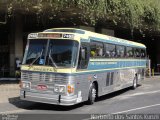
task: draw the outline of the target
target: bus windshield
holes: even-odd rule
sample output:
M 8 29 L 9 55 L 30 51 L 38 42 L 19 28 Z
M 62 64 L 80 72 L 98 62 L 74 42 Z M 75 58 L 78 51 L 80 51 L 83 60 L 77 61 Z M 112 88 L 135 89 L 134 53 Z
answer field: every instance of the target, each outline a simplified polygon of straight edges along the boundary
M 45 55 L 45 53 L 47 45 L 47 40 L 29 40 L 29 44 L 27 53 L 25 61 L 24 65 L 25 64 L 33 64 L 40 65 L 40 64 L 42 65 L 44 61 L 43 62 Z
M 76 61 L 78 50 L 78 42 L 71 40 L 63 40 L 57 39 L 59 40 L 54 39 L 50 40 L 44 39 L 45 40 L 39 39 L 33 39 L 29 40 L 28 48 L 26 52 L 26 54 L 24 58 L 23 64 L 34 65 L 40 65 L 53 66 L 57 68 L 58 67 L 75 67 L 76 63 Z

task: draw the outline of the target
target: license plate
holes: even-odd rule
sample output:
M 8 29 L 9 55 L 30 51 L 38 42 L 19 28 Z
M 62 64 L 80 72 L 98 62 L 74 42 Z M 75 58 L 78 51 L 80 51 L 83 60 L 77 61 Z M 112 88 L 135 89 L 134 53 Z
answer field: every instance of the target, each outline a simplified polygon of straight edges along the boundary
M 40 90 L 47 90 L 47 86 L 45 85 L 37 85 L 37 89 Z

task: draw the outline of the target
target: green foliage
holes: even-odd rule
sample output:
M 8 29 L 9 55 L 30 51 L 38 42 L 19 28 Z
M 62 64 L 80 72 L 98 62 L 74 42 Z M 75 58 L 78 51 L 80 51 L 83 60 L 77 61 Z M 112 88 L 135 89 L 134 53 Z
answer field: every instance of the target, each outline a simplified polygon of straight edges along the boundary
M 20 10 L 23 13 L 29 13 L 36 14 L 37 16 L 46 18 L 47 17 L 51 20 L 59 16 L 59 19 L 64 19 L 70 17 L 70 18 L 74 17 L 78 19 L 84 23 L 85 24 L 89 25 L 94 26 L 100 22 L 106 23 L 107 24 L 111 24 L 115 26 L 131 27 L 129 28 L 132 29 L 140 29 L 147 30 L 145 29 L 156 30 L 160 31 L 160 7 L 159 0 L 10 0 L 8 4 L 8 14 L 12 16 L 15 12 Z M 65 12 L 61 17 L 60 15 L 65 11 Z M 110 21 L 109 23 L 107 22 Z

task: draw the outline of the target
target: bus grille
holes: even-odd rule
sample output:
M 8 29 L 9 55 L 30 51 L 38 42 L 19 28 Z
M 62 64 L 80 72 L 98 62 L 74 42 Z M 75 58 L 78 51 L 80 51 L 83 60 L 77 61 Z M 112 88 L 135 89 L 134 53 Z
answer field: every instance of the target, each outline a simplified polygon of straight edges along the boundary
M 21 79 L 25 81 L 37 82 L 40 81 L 52 82 L 57 83 L 67 83 L 68 79 L 69 81 L 69 76 L 64 76 L 59 74 L 55 74 L 51 73 L 53 74 L 49 73 L 37 73 L 31 72 L 33 73 L 29 72 L 21 72 Z

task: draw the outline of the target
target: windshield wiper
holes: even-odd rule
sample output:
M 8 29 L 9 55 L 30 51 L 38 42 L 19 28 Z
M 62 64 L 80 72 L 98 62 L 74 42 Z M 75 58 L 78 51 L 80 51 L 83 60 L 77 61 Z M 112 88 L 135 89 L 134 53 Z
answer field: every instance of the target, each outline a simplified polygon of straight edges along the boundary
M 55 62 L 51 56 L 50 53 L 51 55 L 51 49 L 49 53 L 49 58 L 54 66 L 57 68 L 57 66 Z
M 35 61 L 37 61 L 37 59 L 41 57 L 43 52 L 43 48 L 41 52 L 32 62 L 32 63 L 29 64 L 29 66 L 32 66 Z

